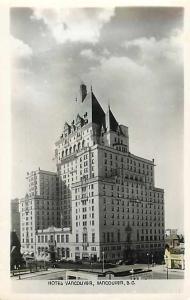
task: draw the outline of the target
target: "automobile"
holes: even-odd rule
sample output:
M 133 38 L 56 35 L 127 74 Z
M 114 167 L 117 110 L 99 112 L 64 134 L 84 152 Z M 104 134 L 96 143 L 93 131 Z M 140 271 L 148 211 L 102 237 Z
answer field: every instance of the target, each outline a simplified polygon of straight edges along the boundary
M 116 262 L 116 265 L 123 265 L 124 263 L 124 261 L 122 260 L 120 260 Z
M 67 261 L 67 260 L 63 258 L 61 259 L 60 260 L 61 263 L 66 263 Z
M 75 264 L 82 264 L 82 260 L 77 260 L 76 259 Z
M 120 260 L 116 262 L 116 265 L 132 265 L 133 264 L 133 260 L 131 259 L 127 259 L 129 260 Z
M 68 259 L 67 262 L 70 263 L 74 263 L 74 261 L 70 259 Z
M 133 265 L 134 263 L 135 262 L 131 259 L 129 259 L 123 262 L 125 263 L 123 264 L 128 265 Z

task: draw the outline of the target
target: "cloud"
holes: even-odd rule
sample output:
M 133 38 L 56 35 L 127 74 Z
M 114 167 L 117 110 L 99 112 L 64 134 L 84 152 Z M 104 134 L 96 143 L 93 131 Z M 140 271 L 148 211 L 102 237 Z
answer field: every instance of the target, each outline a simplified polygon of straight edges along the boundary
M 80 53 L 80 55 L 86 58 L 91 59 L 96 59 L 94 60 L 99 59 L 96 55 L 92 50 L 93 49 L 83 49 Z
M 104 48 L 102 54 L 107 57 L 108 56 L 112 55 L 111 54 L 110 51 L 106 48 Z
M 100 50 L 99 54 L 95 53 L 92 49 L 88 48 L 84 48 L 86 49 L 81 50 L 80 55 L 85 58 L 86 58 L 91 61 L 93 61 L 91 60 L 101 62 L 105 59 L 103 58 L 107 58 L 111 56 L 111 54 L 105 47 L 101 52 Z
M 110 21 L 111 17 L 115 14 L 114 8 L 112 8 L 102 9 L 104 8 L 96 9 L 71 8 L 73 9 L 64 9 L 60 10 L 56 9 L 52 10 L 48 9 L 35 9 L 31 18 L 34 20 L 42 20 L 47 26 L 52 35 L 58 44 L 62 44 L 68 41 L 73 42 L 89 42 L 94 44 L 98 42 L 100 36 L 100 32 L 104 24 Z
M 182 54 L 183 44 L 183 35 L 182 31 L 178 30 L 174 30 L 176 31 L 173 31 L 170 37 L 161 39 L 159 40 L 154 37 L 146 38 L 148 37 L 143 37 L 129 41 L 125 41 L 124 45 L 127 50 L 139 50 L 137 58 L 142 63 L 161 62 L 159 61 L 164 59 L 178 64 L 182 62 L 183 58 Z
M 32 48 L 21 40 L 16 38 L 12 36 L 10 38 L 11 43 L 12 57 L 15 58 L 28 58 L 32 56 L 33 54 Z
M 128 91 L 132 92 L 134 88 L 134 84 L 138 86 L 139 85 L 143 86 L 146 83 L 147 79 L 152 79 L 153 75 L 152 71 L 144 65 L 137 63 L 131 59 L 125 56 L 120 57 L 118 56 L 112 56 L 108 57 L 101 57 L 100 63 L 98 66 L 92 67 L 88 73 L 87 72 L 86 79 L 88 83 L 88 78 L 91 78 L 92 82 L 96 82 L 98 85 L 103 83 L 102 88 L 104 90 L 106 86 L 107 92 L 107 96 L 113 98 L 111 97 L 117 97 L 117 95 L 121 93 L 118 91 L 124 91 L 128 90 Z M 115 86 L 116 88 L 115 90 L 108 87 Z M 136 87 L 134 92 L 138 91 Z M 101 89 L 100 85 L 98 89 L 102 90 Z

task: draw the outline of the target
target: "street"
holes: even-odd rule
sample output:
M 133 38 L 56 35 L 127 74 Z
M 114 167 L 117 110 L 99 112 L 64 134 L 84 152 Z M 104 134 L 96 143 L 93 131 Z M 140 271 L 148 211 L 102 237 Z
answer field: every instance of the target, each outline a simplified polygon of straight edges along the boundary
M 65 279 L 66 269 L 74 270 L 79 269 L 77 270 L 83 269 L 83 271 L 86 271 L 91 273 L 95 272 L 102 273 L 102 269 L 96 269 L 90 268 L 87 266 L 80 268 L 80 266 L 77 266 L 77 269 L 75 263 L 74 265 L 66 265 L 65 267 L 61 268 L 50 268 L 49 270 L 45 271 L 39 271 L 35 273 L 31 273 L 25 274 L 20 275 L 20 280 L 50 280 L 54 279 L 59 280 L 63 280 Z M 168 279 L 184 279 L 184 270 L 168 270 L 168 275 L 166 270 L 163 265 L 157 265 L 149 268 L 152 272 L 146 273 L 142 273 L 135 275 L 134 273 L 134 277 L 141 279 L 146 279 L 150 280 L 155 279 L 161 279 L 166 280 L 168 276 Z M 115 273 L 138 269 L 143 269 L 141 270 L 147 271 L 149 266 L 142 264 L 136 264 L 134 265 L 125 265 L 117 266 L 113 268 L 106 269 L 105 271 L 111 271 Z M 132 279 L 131 276 L 127 275 L 128 276 L 116 277 L 114 278 L 116 279 Z M 19 279 L 19 276 L 15 276 L 11 278 L 16 280 Z M 105 279 L 105 276 L 100 278 Z M 148 273 L 148 278 L 147 276 Z

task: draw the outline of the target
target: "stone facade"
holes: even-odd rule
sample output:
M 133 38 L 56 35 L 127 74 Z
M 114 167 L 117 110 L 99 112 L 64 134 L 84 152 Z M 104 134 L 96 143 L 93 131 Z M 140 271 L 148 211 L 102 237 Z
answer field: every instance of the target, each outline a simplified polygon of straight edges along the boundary
M 36 234 L 36 250 L 35 248 L 36 257 L 38 260 L 42 260 L 42 259 L 47 261 L 52 260 L 52 261 L 57 260 L 64 259 L 69 260 L 67 259 L 72 259 L 72 236 L 70 228 L 57 228 L 53 226 L 50 227 L 46 229 L 44 229 L 38 230 Z
M 154 160 L 148 160 L 129 153 L 129 141 L 128 128 L 118 123 L 109 106 L 106 113 L 101 107 L 92 90 L 88 93 L 85 87 L 85 92 L 74 106 L 75 111 L 70 123 L 66 122 L 61 136 L 56 143 L 55 155 L 57 162 L 57 169 L 62 188 L 61 207 L 65 226 L 71 226 L 74 242 L 74 258 L 87 258 L 102 259 L 103 252 L 106 260 L 114 260 L 129 257 L 129 252 L 138 253 L 151 253 L 158 254 L 164 251 L 164 190 L 155 187 L 154 172 Z

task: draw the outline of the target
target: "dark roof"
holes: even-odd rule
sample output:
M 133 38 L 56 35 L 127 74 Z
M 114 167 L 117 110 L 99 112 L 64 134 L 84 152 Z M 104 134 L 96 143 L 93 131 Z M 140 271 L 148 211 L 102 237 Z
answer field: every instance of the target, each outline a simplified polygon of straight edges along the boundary
M 98 125 L 101 127 L 103 123 L 104 128 L 105 126 L 105 115 L 104 111 L 92 91 L 90 91 L 86 96 L 83 102 L 76 102 L 75 106 L 74 104 L 73 120 L 76 120 L 77 115 L 78 115 L 82 118 L 84 118 L 84 116 L 87 112 L 87 114 L 88 123 L 94 123 Z
M 77 117 L 82 119 L 83 120 L 82 124 L 86 124 L 86 119 L 88 119 L 88 123 L 93 123 L 97 125 L 98 125 L 98 129 L 100 132 L 102 128 L 105 130 L 117 132 L 122 135 L 125 135 L 122 130 L 122 129 L 118 123 L 111 110 L 109 106 L 107 113 L 106 111 L 106 114 L 97 99 L 92 90 L 91 91 L 87 93 L 83 101 L 79 100 L 74 104 L 73 113 L 72 118 L 70 123 L 74 122 L 76 125 L 76 121 Z
M 105 129 L 105 114 L 103 110 L 98 101 L 92 91 L 91 96 L 92 94 L 92 122 L 97 124 L 101 126 L 103 125 Z
M 118 123 L 115 118 L 111 110 L 110 111 L 110 107 L 108 111 L 109 115 L 109 118 L 110 130 L 115 131 L 119 130 L 118 129 L 119 124 Z

